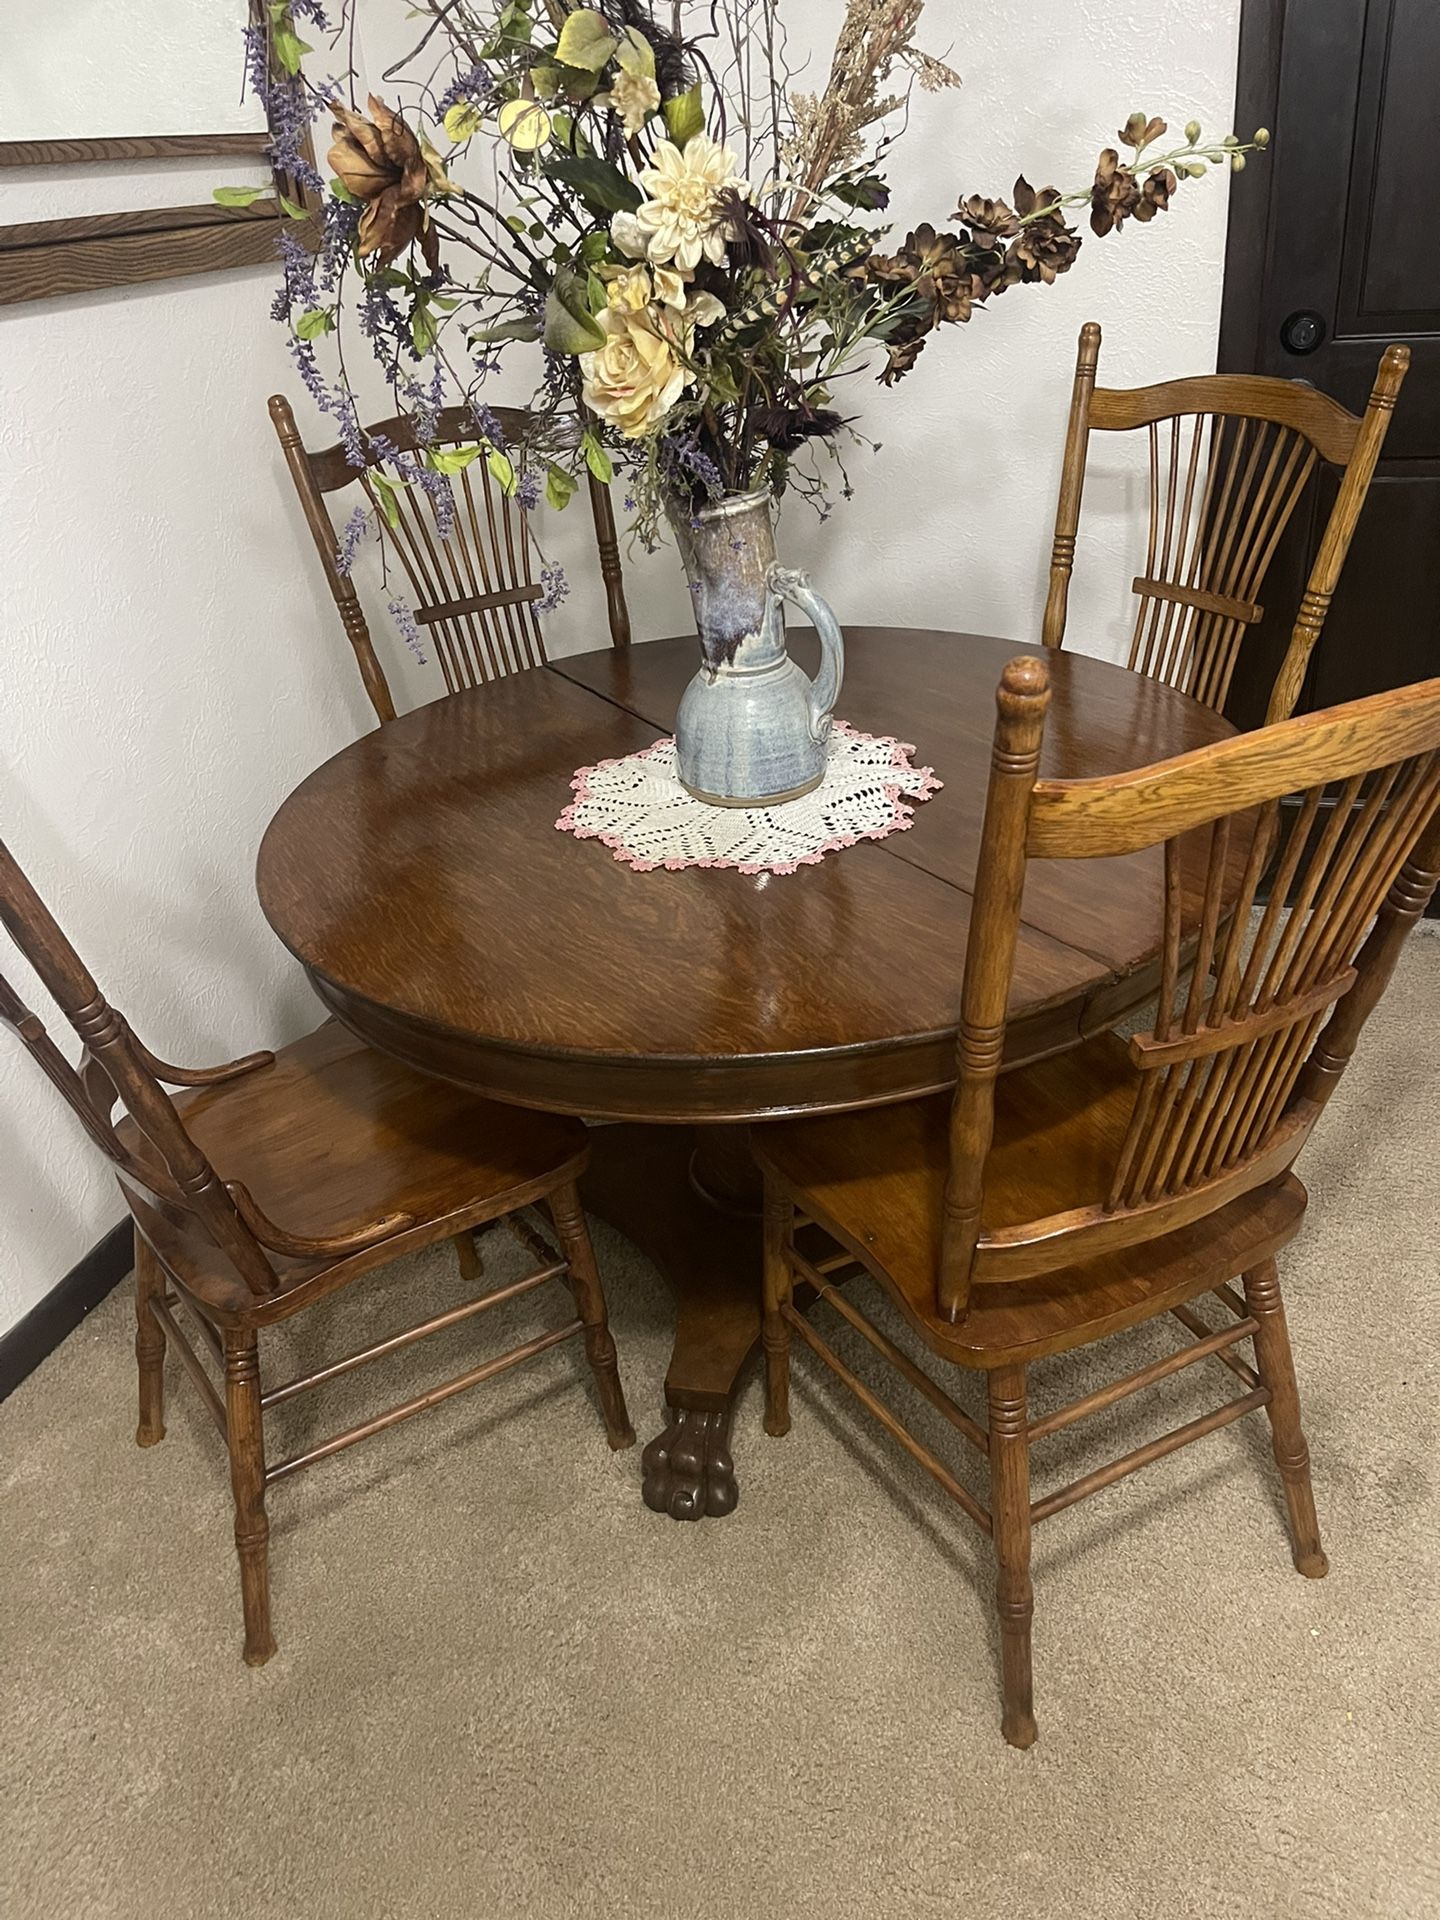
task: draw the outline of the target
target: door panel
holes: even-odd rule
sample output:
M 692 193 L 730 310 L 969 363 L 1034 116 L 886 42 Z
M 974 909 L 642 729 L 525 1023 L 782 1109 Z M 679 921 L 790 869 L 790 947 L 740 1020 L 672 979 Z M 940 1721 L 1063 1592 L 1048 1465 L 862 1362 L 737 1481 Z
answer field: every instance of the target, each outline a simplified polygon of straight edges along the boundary
M 1307 686 L 1307 708 L 1317 709 L 1440 673 L 1440 643 L 1435 616 L 1440 599 L 1440 469 L 1423 476 L 1393 469 L 1377 474 L 1347 562 L 1344 593 L 1337 595 Z
M 1303 710 L 1440 674 L 1440 248 L 1427 242 L 1427 169 L 1435 143 L 1440 77 L 1440 2 L 1425 0 L 1244 0 L 1236 125 L 1269 124 L 1272 148 L 1234 181 L 1221 351 L 1222 368 L 1304 379 L 1361 412 L 1381 354 L 1391 340 L 1408 344 L 1412 357 L 1379 470 L 1300 703 Z M 1241 724 L 1258 725 L 1335 489 L 1334 476 L 1323 473 L 1266 581 L 1267 619 L 1249 638 L 1229 709 Z
M 1354 211 L 1346 226 L 1341 278 L 1340 328 L 1352 334 L 1387 331 L 1440 334 L 1440 251 L 1418 245 L 1417 220 L 1423 188 L 1420 175 L 1437 135 L 1435 87 L 1440 75 L 1440 9 L 1433 0 L 1393 0 L 1373 8 L 1359 80 L 1349 204 Z

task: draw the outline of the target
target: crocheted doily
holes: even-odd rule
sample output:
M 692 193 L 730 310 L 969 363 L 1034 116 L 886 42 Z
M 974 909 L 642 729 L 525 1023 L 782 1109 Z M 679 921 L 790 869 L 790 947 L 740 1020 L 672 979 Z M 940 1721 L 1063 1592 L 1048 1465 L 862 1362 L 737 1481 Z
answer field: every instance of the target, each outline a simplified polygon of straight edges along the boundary
M 892 738 L 871 736 L 836 721 L 832 729 L 826 775 L 820 786 L 804 798 L 771 808 L 722 808 L 694 799 L 678 781 L 674 740 L 668 737 L 637 753 L 578 770 L 571 784 L 576 797 L 556 822 L 557 828 L 583 839 L 598 839 L 637 871 L 699 867 L 734 868 L 745 874 L 790 874 L 858 841 L 880 839 L 911 826 L 914 807 L 943 786 L 931 769 L 913 765 L 914 747 Z

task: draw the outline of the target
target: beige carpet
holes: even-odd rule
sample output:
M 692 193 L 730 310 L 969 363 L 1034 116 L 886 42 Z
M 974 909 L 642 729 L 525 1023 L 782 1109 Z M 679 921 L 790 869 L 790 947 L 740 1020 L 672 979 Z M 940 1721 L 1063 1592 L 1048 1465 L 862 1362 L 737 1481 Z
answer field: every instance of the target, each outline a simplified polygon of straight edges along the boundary
M 1317 1586 L 1291 1571 L 1264 1425 L 1245 1422 L 1043 1526 L 1036 1539 L 1038 1747 L 1022 1756 L 1000 1742 L 988 1555 L 978 1534 L 801 1354 L 792 1436 L 767 1440 L 752 1383 L 735 1422 L 743 1502 L 733 1519 L 686 1528 L 643 1510 L 636 1452 L 612 1456 L 569 1348 L 272 1492 L 277 1659 L 259 1673 L 244 1668 L 221 1446 L 173 1361 L 169 1437 L 157 1451 L 135 1449 L 128 1294 L 110 1299 L 0 1411 L 0 1633 L 5 1688 L 0 1774 L 0 1910 L 8 1920 L 488 1920 L 488 1916 L 833 1917 L 1384 1917 L 1440 1915 L 1440 1574 L 1437 1405 L 1440 1401 L 1440 940 L 1413 942 L 1394 990 L 1305 1165 L 1312 1216 L 1284 1267 L 1332 1576 Z M 600 1234 L 623 1370 L 641 1436 L 653 1434 L 666 1350 L 667 1305 L 656 1275 L 611 1234 Z M 1206 1366 L 1113 1417 L 1107 1431 L 1046 1442 L 1053 1481 L 1196 1411 L 1231 1382 Z M 459 1284 L 440 1255 L 392 1272 L 384 1289 L 441 1299 Z M 292 1437 L 351 1409 L 350 1384 L 289 1410 Z M 1090 1361 L 1041 1368 L 1039 1404 L 1099 1380 Z M 1169 1338 L 1151 1331 L 1112 1355 L 1117 1372 Z M 374 1298 L 342 1307 L 348 1321 L 402 1304 Z

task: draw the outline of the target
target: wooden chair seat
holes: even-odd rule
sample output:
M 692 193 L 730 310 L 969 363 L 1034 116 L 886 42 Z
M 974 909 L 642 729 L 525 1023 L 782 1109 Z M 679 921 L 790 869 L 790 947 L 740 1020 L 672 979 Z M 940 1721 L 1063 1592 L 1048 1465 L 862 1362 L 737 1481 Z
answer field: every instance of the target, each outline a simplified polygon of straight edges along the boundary
M 317 1261 L 276 1252 L 274 1263 L 280 1285 L 274 1294 L 260 1301 L 207 1238 L 147 1212 L 146 1227 L 162 1240 L 168 1263 L 219 1318 L 241 1317 L 253 1325 L 279 1320 L 339 1282 L 449 1232 L 456 1234 L 526 1204 L 557 1181 L 572 1182 L 583 1170 L 587 1153 L 585 1128 L 578 1121 L 499 1105 L 415 1073 L 371 1049 L 333 1020 L 235 1081 L 177 1093 L 174 1102 L 191 1137 L 227 1181 L 242 1185 L 265 1214 L 295 1235 L 316 1239 L 344 1236 L 395 1215 L 416 1223 L 362 1252 Z M 124 1144 L 142 1160 L 155 1157 L 146 1136 L 127 1117 L 115 1129 Z
M 1112 1251 L 1031 1280 L 976 1285 L 969 1314 L 958 1324 L 941 1317 L 935 1296 L 950 1153 L 950 1094 L 907 1104 L 770 1127 L 756 1138 L 761 1167 L 834 1239 L 886 1284 L 905 1315 L 934 1351 L 957 1364 L 985 1369 L 1081 1345 L 1218 1286 L 1286 1244 L 1300 1225 L 1306 1198 L 1299 1180 L 1285 1177 L 1236 1200 L 1220 1213 L 1154 1241 Z M 1007 1075 L 999 1082 L 976 1273 L 982 1273 L 987 1234 L 1034 1219 L 1102 1204 L 1134 1104 L 1137 1076 L 1122 1042 L 1108 1033 L 1068 1054 Z
M 801 1189 L 840 1227 L 858 1255 L 883 1243 L 888 1270 L 916 1277 L 916 1291 L 935 1292 L 936 1255 L 950 1155 L 949 1130 L 952 1095 L 947 1093 L 904 1104 L 767 1127 L 756 1136 L 758 1156 L 794 1189 Z M 1007 1074 L 997 1082 L 994 1137 L 982 1206 L 982 1241 L 986 1232 L 1104 1200 L 1135 1094 L 1136 1075 L 1122 1042 L 1107 1032 L 1072 1051 Z

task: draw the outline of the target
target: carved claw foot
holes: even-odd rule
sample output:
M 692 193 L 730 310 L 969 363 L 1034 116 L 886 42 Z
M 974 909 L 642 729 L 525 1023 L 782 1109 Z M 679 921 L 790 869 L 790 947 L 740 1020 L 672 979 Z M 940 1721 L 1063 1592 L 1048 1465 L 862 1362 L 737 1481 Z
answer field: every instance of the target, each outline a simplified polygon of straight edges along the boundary
M 729 1412 L 705 1411 L 683 1407 L 669 1407 L 670 1423 L 643 1451 L 643 1499 L 652 1510 L 667 1513 L 672 1519 L 692 1521 L 727 1516 L 738 1505 L 739 1492 L 728 1444 Z

